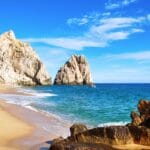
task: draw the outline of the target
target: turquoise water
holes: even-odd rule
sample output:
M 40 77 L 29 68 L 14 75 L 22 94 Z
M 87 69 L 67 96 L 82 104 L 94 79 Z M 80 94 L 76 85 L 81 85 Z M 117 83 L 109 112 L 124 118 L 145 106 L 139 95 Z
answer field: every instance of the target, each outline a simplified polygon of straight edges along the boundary
M 0 94 L 0 98 L 7 99 L 8 102 L 17 104 L 26 107 L 30 109 L 34 109 L 36 111 L 40 110 L 54 115 L 64 120 L 71 121 L 71 123 L 76 122 L 80 122 L 85 123 L 92 126 L 113 125 L 125 124 L 130 121 L 130 114 L 131 110 L 135 110 L 139 100 L 142 99 L 150 99 L 150 84 L 96 84 L 96 87 L 84 86 L 40 86 L 32 88 L 24 88 L 19 90 L 32 94 L 34 96 L 28 96 L 5 94 Z
M 114 124 L 122 124 L 130 122 L 130 114 L 131 110 L 136 110 L 137 103 L 141 99 L 150 99 L 150 84 L 96 84 L 96 87 L 84 86 L 44 86 L 32 88 L 40 93 L 49 93 L 56 94 L 56 96 L 49 96 L 40 99 L 43 99 L 32 104 L 35 108 L 43 110 L 51 113 L 56 114 L 64 119 L 70 120 L 76 122 L 82 122 L 93 126 Z

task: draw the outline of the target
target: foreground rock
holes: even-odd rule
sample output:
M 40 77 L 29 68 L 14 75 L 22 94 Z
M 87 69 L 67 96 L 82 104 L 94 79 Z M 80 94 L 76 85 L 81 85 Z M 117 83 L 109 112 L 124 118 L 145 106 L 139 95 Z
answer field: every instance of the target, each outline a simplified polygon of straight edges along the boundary
M 14 34 L 13 31 L 9 31 L 0 36 L 0 84 L 27 85 L 46 85 L 51 84 L 51 79 L 46 70 L 43 64 L 40 60 L 40 59 L 33 49 L 27 44 L 16 39 Z
M 129 124 L 125 126 L 118 126 L 100 127 L 92 129 L 87 129 L 85 125 L 80 124 L 76 124 L 74 125 L 70 128 L 71 134 L 71 136 L 66 139 L 59 138 L 59 139 L 53 141 L 52 145 L 50 149 L 51 150 L 106 150 L 117 149 L 112 147 L 113 146 L 120 145 L 135 144 L 140 144 L 149 147 L 145 149 L 150 149 L 150 126 L 149 127 L 150 121 L 150 101 L 141 100 L 138 105 L 139 114 L 134 112 L 131 113 L 132 122 Z
M 54 82 L 54 84 L 67 84 L 71 85 L 86 84 L 90 85 L 92 84 L 92 80 L 90 71 L 88 63 L 85 58 L 86 57 L 82 56 L 73 55 L 65 64 L 63 67 L 61 67 L 56 76 Z

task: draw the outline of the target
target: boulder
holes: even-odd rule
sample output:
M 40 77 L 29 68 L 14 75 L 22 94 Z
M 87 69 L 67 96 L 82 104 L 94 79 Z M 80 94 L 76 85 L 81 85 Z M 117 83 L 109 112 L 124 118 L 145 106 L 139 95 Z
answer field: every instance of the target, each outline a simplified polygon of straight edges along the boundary
M 83 85 L 83 84 L 87 85 L 91 85 L 92 83 L 92 81 L 90 69 L 87 61 L 85 57 L 84 56 L 72 55 L 70 59 L 65 63 L 63 67 L 62 66 L 58 72 L 57 72 L 54 82 L 54 84 L 58 84 L 59 86 L 59 84 L 72 85 L 81 85 L 79 84 Z
M 28 45 L 28 44 L 16 39 L 16 38 L 13 31 L 10 31 L 5 33 L 0 36 L 0 84 L 19 85 L 25 85 L 29 86 L 38 85 L 47 85 L 51 84 L 51 79 L 49 75 L 39 57 L 36 53 L 31 46 Z
M 130 125 L 135 126 L 144 126 L 148 128 L 150 128 L 150 101 L 142 100 L 140 100 L 138 104 L 138 108 L 139 114 L 135 112 L 131 112 L 131 117 L 132 121 Z
M 140 117 L 136 112 L 132 111 L 131 113 L 131 117 L 132 121 L 131 124 L 135 126 L 136 126 L 140 125 L 142 121 Z
M 140 114 L 140 117 L 142 121 L 143 122 L 147 120 L 149 120 L 150 116 L 150 101 L 146 100 L 140 100 L 139 104 L 138 105 L 138 110 Z
M 67 138 L 67 139 L 53 143 L 52 144 L 50 150 L 114 150 L 111 145 L 118 145 L 129 144 L 133 143 L 133 140 L 129 131 L 128 127 L 122 126 L 114 126 L 110 127 L 101 127 L 83 131 L 74 135 L 74 134 L 70 137 Z M 56 141 L 55 139 L 54 141 Z
M 87 130 L 87 127 L 83 124 L 75 124 L 71 126 L 70 129 L 71 137 L 72 137 L 79 133 L 83 132 Z
M 133 140 L 129 130 L 128 127 L 124 126 L 111 126 L 109 127 L 100 127 L 88 130 L 84 132 L 77 134 L 75 138 L 76 142 L 83 143 L 92 143 L 96 144 L 101 143 L 109 145 L 118 145 L 129 144 L 133 143 Z
M 133 138 L 135 144 L 139 144 L 143 145 L 150 146 L 150 129 L 144 126 L 128 126 L 128 127 Z

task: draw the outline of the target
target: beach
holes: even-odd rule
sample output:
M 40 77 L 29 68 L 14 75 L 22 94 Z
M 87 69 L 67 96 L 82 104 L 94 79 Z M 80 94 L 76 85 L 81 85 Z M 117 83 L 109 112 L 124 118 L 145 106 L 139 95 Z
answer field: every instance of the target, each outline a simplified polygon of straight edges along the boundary
M 22 120 L 21 120 L 9 113 L 8 112 L 6 108 L 5 110 L 5 104 L 2 102 L 0 102 L 0 133 L 0 149 L 6 150 L 8 149 L 13 150 L 17 149 L 16 150 L 20 148 L 19 145 L 13 145 L 13 143 L 14 141 L 23 137 L 25 137 L 29 135 L 33 132 L 34 128 L 33 127 Z
M 39 149 L 43 147 L 45 148 L 49 148 L 51 140 L 60 136 L 64 136 L 64 137 L 68 136 L 69 132 L 69 125 L 68 125 L 63 122 L 62 122 L 53 116 L 46 116 L 45 114 L 28 109 L 14 104 L 10 104 L 5 102 L 5 100 L 0 100 L 0 122 L 1 120 L 0 127 L 0 150 L 30 150 L 30 149 L 34 150 Z M 0 88 L 0 93 L 3 94 L 17 94 L 21 95 L 22 94 L 27 96 L 29 96 L 21 92 L 16 92 L 18 91 L 14 88 L 8 88 L 5 86 L 4 88 Z

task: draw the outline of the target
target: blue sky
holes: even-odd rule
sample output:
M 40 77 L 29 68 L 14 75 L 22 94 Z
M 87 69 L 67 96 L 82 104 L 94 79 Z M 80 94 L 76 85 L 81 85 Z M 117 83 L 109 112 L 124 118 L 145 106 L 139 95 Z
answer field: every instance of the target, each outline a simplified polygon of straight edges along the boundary
M 54 0 L 7 0 L 3 1 L 0 1 L 0 34 L 11 29 L 16 33 L 16 37 L 26 42 L 29 42 L 41 58 L 53 79 L 57 71 L 72 54 L 81 54 L 86 56 L 89 62 L 94 82 L 111 83 L 141 82 L 150 83 L 150 0 Z

